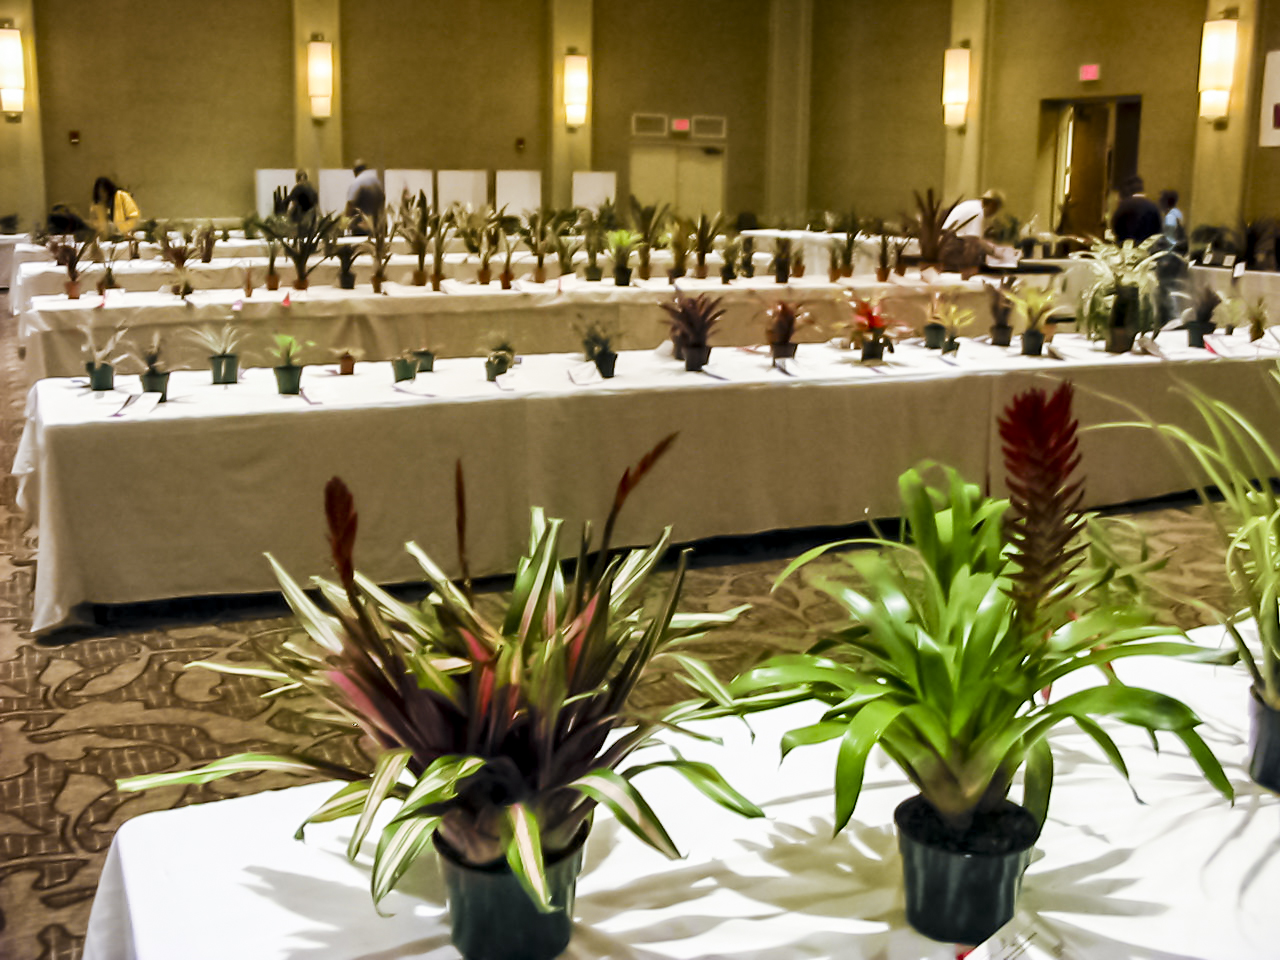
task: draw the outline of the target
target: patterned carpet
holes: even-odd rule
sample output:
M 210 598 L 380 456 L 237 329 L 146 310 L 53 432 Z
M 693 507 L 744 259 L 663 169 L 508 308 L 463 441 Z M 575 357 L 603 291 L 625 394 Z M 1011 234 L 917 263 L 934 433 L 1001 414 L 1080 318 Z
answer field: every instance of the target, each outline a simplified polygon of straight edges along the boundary
M 9 471 L 22 428 L 25 387 L 6 298 L 0 296 L 0 499 L 0 957 L 4 960 L 78 960 L 97 879 L 114 832 L 126 819 L 150 811 L 262 790 L 298 781 L 278 775 L 257 775 L 196 787 L 120 796 L 112 786 L 117 777 L 181 768 L 242 750 L 307 750 L 346 762 L 359 762 L 359 749 L 352 737 L 320 738 L 320 730 L 295 712 L 259 699 L 261 681 L 181 669 L 189 661 L 213 657 L 236 662 L 252 659 L 249 639 L 288 628 L 283 606 L 266 601 L 203 601 L 110 611 L 100 628 L 38 642 L 23 632 L 29 621 L 34 546 L 15 507 L 16 483 Z M 753 543 L 716 544 L 702 550 L 685 588 L 686 609 L 722 610 L 749 601 L 753 611 L 701 651 L 726 678 L 768 649 L 801 649 L 813 640 L 814 629 L 838 616 L 835 606 L 806 585 L 793 581 L 773 594 L 769 587 L 787 559 L 812 543 L 800 536 Z M 1205 599 L 1223 599 L 1221 564 L 1209 524 L 1198 506 L 1166 504 L 1130 515 L 1160 553 L 1177 550 L 1165 577 L 1170 585 Z M 673 685 L 658 683 L 637 692 L 650 704 L 682 696 Z M 1163 614 L 1165 621 L 1191 627 L 1200 623 L 1194 608 L 1171 606 Z

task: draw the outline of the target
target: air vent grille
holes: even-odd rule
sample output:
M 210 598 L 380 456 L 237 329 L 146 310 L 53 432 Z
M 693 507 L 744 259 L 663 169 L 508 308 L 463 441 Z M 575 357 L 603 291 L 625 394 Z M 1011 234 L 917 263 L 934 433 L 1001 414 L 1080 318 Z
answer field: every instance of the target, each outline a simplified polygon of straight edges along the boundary
M 632 135 L 639 137 L 665 137 L 668 132 L 668 119 L 666 115 L 651 113 L 633 113 L 632 118 Z
M 705 139 L 725 139 L 727 135 L 727 118 L 711 116 L 693 116 L 692 121 L 692 128 L 691 133 L 693 137 Z

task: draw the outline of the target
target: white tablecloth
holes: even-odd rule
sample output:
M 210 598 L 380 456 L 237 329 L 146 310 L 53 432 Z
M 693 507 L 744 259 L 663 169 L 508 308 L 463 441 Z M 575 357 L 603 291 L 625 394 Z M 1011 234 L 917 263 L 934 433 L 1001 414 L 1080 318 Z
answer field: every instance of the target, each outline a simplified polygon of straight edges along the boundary
M 12 279 L 15 273 L 14 264 L 14 253 L 18 244 L 23 242 L 23 235 L 0 235 L 0 288 L 12 288 Z
M 821 711 L 804 704 L 753 718 L 754 744 L 739 721 L 717 721 L 702 728 L 723 737 L 724 747 L 675 738 L 682 753 L 715 763 L 728 779 L 765 808 L 768 820 L 742 820 L 710 803 L 673 775 L 655 772 L 637 780 L 687 859 L 669 862 L 600 815 L 588 841 L 575 909 L 576 929 L 566 957 L 641 960 L 672 958 L 953 960 L 957 949 L 921 938 L 906 926 L 892 809 L 914 792 L 877 751 L 854 818 L 834 840 L 831 787 L 838 741 L 795 751 L 777 768 L 780 732 L 817 719 Z M 1250 783 L 1244 771 L 1247 682 L 1244 670 L 1138 659 L 1118 663 L 1120 678 L 1184 698 L 1206 722 L 1200 731 L 1218 755 L 1238 793 L 1233 807 L 1202 780 L 1179 741 L 1163 737 L 1159 755 L 1134 728 L 1104 724 L 1124 749 L 1140 804 L 1090 740 L 1065 728 L 1054 735 L 1059 763 L 1049 817 L 1024 882 L 1020 910 L 1064 940 L 1070 960 L 1273 960 L 1280 937 L 1280 864 L 1276 836 L 1278 798 Z M 318 784 L 137 817 L 117 832 L 94 902 L 84 960 L 222 960 L 226 958 L 456 958 L 449 941 L 442 883 L 427 856 L 383 904 L 395 916 L 380 919 L 368 899 L 368 877 L 377 828 L 354 865 L 343 856 L 352 820 L 309 826 L 305 844 L 291 839 L 297 824 L 336 788 Z
M 368 574 L 385 583 L 421 578 L 401 544 L 415 538 L 449 569 L 455 557 L 452 502 L 453 462 L 461 457 L 469 479 L 472 570 L 478 575 L 507 572 L 524 545 L 528 506 L 540 505 L 571 522 L 604 515 L 617 478 L 643 451 L 672 430 L 682 434 L 670 457 L 631 501 L 619 527 L 619 544 L 648 542 L 669 522 L 679 541 L 853 522 L 897 514 L 897 476 L 925 456 L 954 466 L 974 481 L 1000 486 L 994 418 L 1014 387 L 1040 382 L 1038 374 L 1082 378 L 1110 387 L 1137 384 L 1143 404 L 1158 404 L 1178 376 L 1232 399 L 1252 402 L 1273 359 L 1225 361 L 1169 344 L 1170 356 L 1199 360 L 1185 363 L 1107 356 L 1074 337 L 1058 336 L 1069 362 L 1022 358 L 1008 350 L 965 341 L 957 357 L 904 345 L 889 366 L 869 367 L 829 345 L 802 345 L 791 377 L 770 368 L 767 354 L 717 347 L 704 375 L 648 351 L 622 354 L 616 380 L 600 381 L 575 356 L 531 355 L 505 383 L 486 383 L 479 357 L 442 361 L 438 371 L 396 391 L 388 363 L 361 365 L 355 378 L 337 377 L 328 366 L 307 368 L 303 398 L 278 396 L 270 369 L 251 369 L 238 386 L 213 387 L 208 372 L 175 372 L 163 407 L 137 402 L 114 418 L 138 380 L 121 376 L 117 392 L 90 393 L 83 378 L 42 380 L 31 391 L 26 425 L 14 465 L 20 505 L 40 530 L 33 627 L 40 632 L 64 623 L 83 602 L 119 603 L 194 595 L 263 592 L 276 588 L 261 554 L 270 549 L 299 578 L 329 571 L 322 531 L 322 486 L 335 473 L 350 483 L 362 511 L 359 563 Z M 1152 440 L 1130 432 L 1088 433 L 1083 442 L 1092 505 L 1164 494 L 1189 485 Z M 1081 405 L 1085 423 L 1128 418 L 1126 412 L 1091 399 Z
M 498 340 L 507 339 L 527 354 L 578 349 L 583 328 L 597 321 L 618 334 L 620 346 L 630 349 L 654 347 L 667 336 L 666 316 L 655 304 L 670 297 L 673 289 L 667 279 L 638 280 L 634 287 L 617 288 L 610 277 L 598 283 L 574 280 L 541 284 L 520 280 L 512 291 L 502 291 L 496 279 L 486 288 L 471 283 L 446 281 L 444 293 L 393 282 L 377 297 L 365 282 L 352 292 L 318 284 L 305 292 L 257 289 L 249 299 L 236 289 L 197 290 L 186 302 L 170 293 L 109 291 L 104 299 L 93 292 L 73 301 L 61 296 L 35 297 L 20 318 L 19 333 L 30 378 L 74 375 L 84 370 L 84 324 L 93 325 L 103 340 L 111 326 L 126 324 L 132 344 L 144 347 L 156 332 L 166 337 L 166 360 L 172 367 L 207 367 L 206 353 L 183 328 L 234 321 L 252 336 L 244 347 L 253 362 L 266 363 L 273 332 L 289 332 L 315 344 L 314 358 L 330 360 L 346 349 L 361 350 L 365 359 L 386 359 L 427 342 L 445 357 L 485 355 Z M 955 274 L 928 285 L 917 274 L 881 284 L 866 276 L 832 285 L 823 274 L 779 286 L 770 275 L 738 280 L 726 287 L 718 279 L 678 281 L 682 291 L 723 296 L 727 311 L 711 341 L 726 345 L 748 345 L 764 341 L 764 308 L 781 298 L 803 301 L 824 332 L 801 331 L 799 340 L 826 339 L 834 334 L 833 325 L 851 318 L 843 292 L 851 287 L 861 296 L 886 296 L 889 312 L 904 323 L 923 324 L 932 292 L 949 292 L 987 318 L 987 300 L 979 281 L 962 282 Z M 474 278 L 476 262 L 451 254 L 450 273 Z M 393 275 L 405 280 L 412 266 L 399 260 Z M 984 331 L 990 321 L 979 319 L 971 333 Z M 523 260 L 521 272 L 532 272 L 531 260 Z M 280 306 L 287 294 L 291 307 Z

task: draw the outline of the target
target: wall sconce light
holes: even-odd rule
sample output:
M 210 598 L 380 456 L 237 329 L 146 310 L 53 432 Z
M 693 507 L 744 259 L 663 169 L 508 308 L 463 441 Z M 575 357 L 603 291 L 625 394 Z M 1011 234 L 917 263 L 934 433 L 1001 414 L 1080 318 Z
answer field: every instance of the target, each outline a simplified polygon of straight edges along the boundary
M 573 130 L 586 124 L 589 86 L 589 76 L 588 57 L 576 53 L 571 50 L 564 58 L 564 101 L 566 125 Z
M 1203 29 L 1199 78 L 1198 85 L 1200 118 L 1221 122 L 1227 117 L 1234 74 L 1237 44 L 1237 28 L 1236 11 L 1232 9 L 1225 12 L 1222 18 L 1205 22 Z
M 307 61 L 308 94 L 310 98 L 312 118 L 322 120 L 330 117 L 332 112 L 333 80 L 333 62 L 332 43 L 323 40 L 322 34 L 314 34 L 308 44 Z
M 10 122 L 19 122 L 24 109 L 25 89 L 25 76 L 24 57 L 21 33 L 14 27 L 12 20 L 2 20 L 0 24 L 0 110 Z
M 966 41 L 959 46 L 945 50 L 942 100 L 944 107 L 944 122 L 947 127 L 959 128 L 965 126 L 969 99 L 970 75 L 970 50 Z

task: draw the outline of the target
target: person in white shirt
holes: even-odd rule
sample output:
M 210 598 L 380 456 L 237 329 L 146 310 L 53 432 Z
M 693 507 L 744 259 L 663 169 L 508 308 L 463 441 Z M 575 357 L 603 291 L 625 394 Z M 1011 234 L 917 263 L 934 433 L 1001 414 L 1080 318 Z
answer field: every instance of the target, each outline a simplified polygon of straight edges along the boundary
M 1177 191 L 1171 190 L 1165 190 L 1160 193 L 1159 204 L 1163 219 L 1163 233 L 1166 238 L 1175 243 L 1185 239 L 1185 229 L 1183 213 L 1178 208 L 1179 195 Z
M 958 237 L 975 237 L 983 240 L 987 221 L 997 215 L 1004 203 L 1003 194 L 995 190 L 988 190 L 979 198 L 962 201 L 956 204 L 944 223 L 944 229 L 952 229 Z

